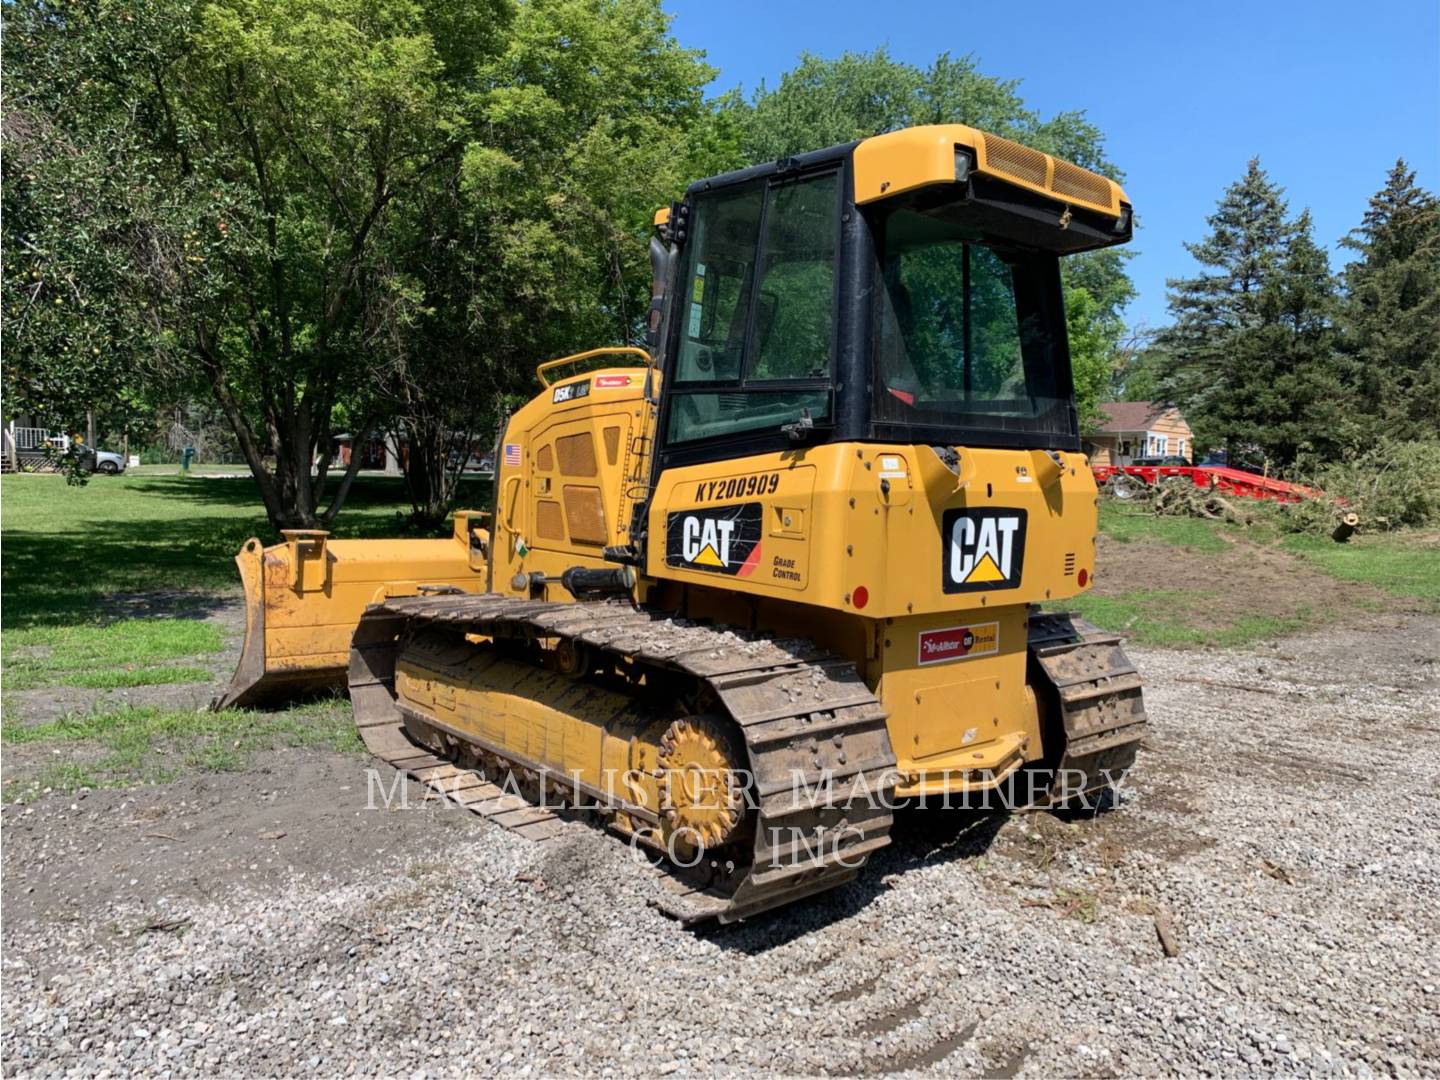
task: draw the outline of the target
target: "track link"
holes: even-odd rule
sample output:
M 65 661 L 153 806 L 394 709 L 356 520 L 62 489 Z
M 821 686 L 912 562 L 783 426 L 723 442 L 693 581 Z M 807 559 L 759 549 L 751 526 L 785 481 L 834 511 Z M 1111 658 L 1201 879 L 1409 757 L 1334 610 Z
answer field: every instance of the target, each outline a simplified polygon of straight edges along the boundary
M 366 609 L 353 638 L 349 680 L 356 725 L 367 747 L 379 757 L 472 810 L 539 840 L 555 835 L 563 826 L 548 810 L 531 806 L 419 745 L 411 736 L 432 720 L 400 707 L 394 688 L 396 660 L 411 636 L 424 628 L 530 643 L 555 640 L 583 646 L 633 671 L 680 674 L 706 686 L 741 731 L 748 753 L 757 817 L 749 863 L 738 866 L 714 866 L 703 880 L 668 868 L 655 905 L 683 922 L 734 921 L 849 882 L 872 852 L 888 843 L 892 821 L 890 791 L 898 780 L 883 709 L 850 663 L 803 639 L 779 639 L 683 620 L 621 601 L 575 603 L 531 601 L 492 594 L 393 599 Z M 500 746 L 480 748 L 526 768 Z
M 1139 673 L 1123 651 L 1121 637 L 1106 632 L 1070 614 L 1031 612 L 1028 647 L 1053 695 L 1064 737 L 1064 751 L 1046 764 L 1054 768 L 1054 782 L 1036 808 L 1061 806 L 1116 784 L 1133 765 L 1148 724 Z

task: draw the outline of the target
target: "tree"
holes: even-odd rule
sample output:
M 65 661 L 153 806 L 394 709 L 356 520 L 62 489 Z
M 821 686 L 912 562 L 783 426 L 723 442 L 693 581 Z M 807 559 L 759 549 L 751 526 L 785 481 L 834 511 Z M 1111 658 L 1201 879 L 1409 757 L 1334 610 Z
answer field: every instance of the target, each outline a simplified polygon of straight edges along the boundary
M 1304 450 L 1325 451 L 1336 437 L 1334 410 L 1340 390 L 1330 324 L 1335 288 L 1324 251 L 1314 243 L 1308 211 L 1291 220 L 1282 192 L 1253 158 L 1243 178 L 1229 186 L 1208 222 L 1212 230 L 1205 240 L 1186 247 L 1206 271 L 1196 277 L 1167 281 L 1174 323 L 1158 336 L 1172 362 L 1160 385 L 1161 395 L 1182 405 L 1200 445 L 1226 445 L 1230 450 L 1253 449 L 1286 464 Z
M 1389 173 L 1385 186 L 1372 197 L 1360 225 L 1341 242 L 1359 255 L 1343 272 L 1345 295 L 1341 311 L 1344 347 L 1357 394 L 1357 411 L 1362 423 L 1357 436 L 1367 442 L 1382 433 L 1398 439 L 1433 438 L 1440 427 L 1440 200 L 1417 185 L 1414 172 L 1400 159 Z
M 3 295 L 3 385 L 8 414 L 28 413 L 38 425 L 71 432 L 84 432 L 87 414 L 119 412 L 121 423 L 137 408 L 141 394 L 132 373 L 148 342 L 144 309 L 132 286 L 131 267 L 135 251 L 144 244 L 144 230 L 134 211 L 129 173 L 117 166 L 136 146 L 130 119 L 109 110 L 100 115 L 84 137 L 66 122 L 62 102 L 28 92 L 13 60 L 27 41 L 23 19 L 5 9 L 4 60 L 9 77 L 3 125 L 3 179 L 0 184 L 4 220 L 0 240 L 4 269 L 0 284 Z M 73 112 L 86 109 L 94 79 L 77 86 L 68 106 Z M 24 58 L 43 70 L 49 66 L 38 48 Z
M 855 140 L 916 124 L 962 123 L 1025 143 L 1118 179 L 1123 177 L 1105 155 L 1103 134 L 1079 112 L 1065 112 L 1046 120 L 1025 105 L 1016 80 L 999 80 L 979 72 L 973 59 L 942 53 L 926 68 L 894 61 L 883 48 L 870 53 L 847 53 L 832 61 L 804 53 L 773 91 L 762 85 L 748 102 L 738 90 L 723 97 L 720 110 L 733 126 L 741 165 L 769 160 Z M 1123 309 L 1135 294 L 1125 270 L 1126 253 L 1113 249 L 1070 257 L 1064 261 L 1067 319 L 1082 419 L 1092 419 L 1117 358 L 1124 331 Z
M 404 0 L 218 0 L 203 6 L 183 0 L 153 0 L 121 6 L 90 0 L 64 6 L 32 0 L 7 7 L 5 63 L 12 82 L 23 87 L 17 107 L 37 126 L 59 131 L 41 165 L 65 182 L 89 156 L 103 161 L 125 185 L 119 223 L 91 240 L 115 262 L 131 309 L 146 311 L 147 376 L 171 384 L 199 379 L 209 388 L 233 427 L 275 527 L 327 524 L 342 504 L 353 469 L 321 512 L 331 448 L 331 415 L 342 398 L 364 399 L 371 384 L 364 316 L 374 275 L 373 254 L 395 205 L 412 196 L 437 167 L 462 153 L 467 49 L 482 48 L 508 16 L 506 4 L 437 3 L 421 7 Z M 52 366 L 34 338 L 22 341 L 21 362 L 32 371 Z M 69 159 L 52 152 L 67 143 L 78 149 Z
M 700 90 L 714 73 L 671 39 L 658 0 L 210 0 L 143 0 L 118 6 L 104 0 L 21 0 L 6 7 L 5 63 L 13 98 L 6 119 L 6 255 L 40 249 L 22 270 L 42 269 L 43 297 L 7 291 L 25 316 L 7 337 L 26 398 L 71 410 L 100 382 L 92 356 L 129 364 L 168 400 L 197 383 L 213 396 L 231 423 L 275 527 L 326 525 L 340 509 L 358 457 L 323 510 L 337 419 L 362 440 L 375 427 L 403 428 L 411 447 L 407 477 L 418 517 L 434 519 L 454 496 L 452 461 L 525 388 L 536 361 L 587 343 L 631 340 L 646 304 L 645 230 L 654 208 L 680 193 L 687 172 L 726 148 L 723 131 L 711 121 Z M 81 276 L 88 294 L 85 320 L 43 306 Z M 11 196 L 12 165 L 36 173 Z M 697 152 L 690 134 L 707 123 Z
M 1106 321 L 1097 313 L 1098 304 L 1085 287 L 1075 286 L 1066 290 L 1065 297 L 1067 323 L 1070 329 L 1069 347 L 1077 410 L 1082 429 L 1092 429 L 1101 418 L 1099 404 L 1107 399 L 1115 367 L 1114 341 Z
M 712 119 L 701 90 L 714 72 L 668 36 L 668 19 L 653 0 L 619 0 L 599 5 L 581 0 L 533 0 L 519 7 L 499 49 L 482 59 L 476 71 L 472 133 L 461 156 L 399 217 L 379 294 L 388 361 L 381 383 L 410 442 L 407 478 L 416 517 L 427 522 L 443 514 L 453 500 L 458 468 L 473 442 L 490 440 L 505 408 L 532 395 L 536 362 L 597 345 L 638 343 L 650 288 L 646 241 L 655 209 L 682 194 L 687 180 L 727 166 L 707 144 Z

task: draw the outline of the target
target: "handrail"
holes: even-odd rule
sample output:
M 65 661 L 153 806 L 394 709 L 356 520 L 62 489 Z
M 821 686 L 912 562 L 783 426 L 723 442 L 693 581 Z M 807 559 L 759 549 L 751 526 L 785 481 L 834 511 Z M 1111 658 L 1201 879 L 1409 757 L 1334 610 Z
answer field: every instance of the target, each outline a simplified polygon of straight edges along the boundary
M 601 355 L 630 355 L 639 358 L 646 367 L 653 363 L 650 355 L 646 350 L 633 346 L 624 347 L 604 347 L 589 350 L 561 358 L 544 362 L 537 366 L 536 371 L 537 378 L 546 389 L 553 385 L 546 377 L 546 373 L 555 368 Z

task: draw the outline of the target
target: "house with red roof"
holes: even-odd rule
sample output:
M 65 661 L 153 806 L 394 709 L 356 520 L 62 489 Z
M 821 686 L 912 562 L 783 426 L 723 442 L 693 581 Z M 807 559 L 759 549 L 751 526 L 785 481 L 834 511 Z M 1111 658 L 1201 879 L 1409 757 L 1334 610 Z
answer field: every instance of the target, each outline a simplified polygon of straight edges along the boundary
M 1100 406 L 1104 419 L 1097 429 L 1083 436 L 1083 448 L 1093 465 L 1124 465 L 1133 463 L 1137 458 L 1179 457 L 1188 463 L 1193 461 L 1193 437 L 1189 426 L 1177 407 L 1167 402 L 1134 401 L 1105 403 Z

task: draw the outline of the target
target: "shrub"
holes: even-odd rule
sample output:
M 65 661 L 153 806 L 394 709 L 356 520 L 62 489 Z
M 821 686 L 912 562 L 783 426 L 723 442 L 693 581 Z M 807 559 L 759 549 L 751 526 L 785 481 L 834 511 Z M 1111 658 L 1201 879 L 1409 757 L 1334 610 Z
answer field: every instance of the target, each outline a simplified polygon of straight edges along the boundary
M 1301 531 L 1330 529 L 1341 514 L 1353 511 L 1359 515 L 1362 529 L 1384 530 L 1440 524 L 1440 440 L 1406 441 L 1383 440 L 1356 457 L 1321 464 L 1303 482 L 1324 492 L 1325 497 L 1284 507 L 1284 518 L 1289 527 Z

